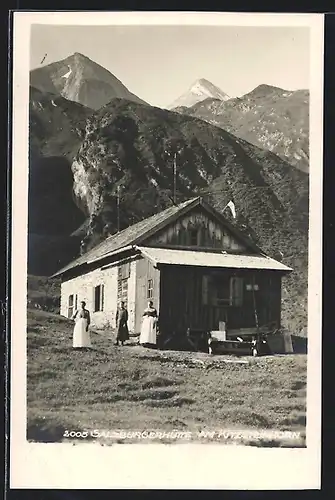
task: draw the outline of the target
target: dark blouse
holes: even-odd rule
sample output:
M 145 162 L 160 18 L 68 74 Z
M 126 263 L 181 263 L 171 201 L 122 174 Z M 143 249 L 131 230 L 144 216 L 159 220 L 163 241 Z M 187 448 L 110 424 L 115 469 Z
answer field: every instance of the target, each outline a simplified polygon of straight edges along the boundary
M 146 308 L 143 314 L 143 316 L 157 317 L 157 310 L 154 308 Z
M 75 313 L 73 317 L 73 319 L 82 318 L 87 320 L 88 326 L 90 323 L 90 314 L 88 310 L 86 309 L 78 309 Z

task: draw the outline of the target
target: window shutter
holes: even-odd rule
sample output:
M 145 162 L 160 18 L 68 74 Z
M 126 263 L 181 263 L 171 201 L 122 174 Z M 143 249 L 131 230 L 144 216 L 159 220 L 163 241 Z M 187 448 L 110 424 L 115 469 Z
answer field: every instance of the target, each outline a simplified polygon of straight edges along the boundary
M 208 305 L 208 283 L 209 279 L 208 275 L 203 275 L 202 280 L 202 299 L 203 305 Z
M 197 230 L 197 246 L 199 247 L 204 246 L 204 236 L 203 234 L 204 230 L 203 226 L 199 226 Z
M 92 306 L 93 312 L 96 312 L 96 291 L 95 287 L 93 287 L 92 292 Z
M 101 294 L 101 303 L 100 308 L 102 312 L 104 309 L 104 284 L 102 284 L 100 288 Z
M 71 294 L 68 299 L 68 318 L 71 318 L 73 314 L 74 297 L 74 296 L 75 295 Z
M 232 277 L 230 281 L 230 304 L 234 306 L 241 306 L 242 304 L 243 282 L 243 278 L 239 277 Z
M 233 276 L 230 280 L 230 305 L 234 305 L 235 304 L 234 297 L 235 280 L 235 279 Z

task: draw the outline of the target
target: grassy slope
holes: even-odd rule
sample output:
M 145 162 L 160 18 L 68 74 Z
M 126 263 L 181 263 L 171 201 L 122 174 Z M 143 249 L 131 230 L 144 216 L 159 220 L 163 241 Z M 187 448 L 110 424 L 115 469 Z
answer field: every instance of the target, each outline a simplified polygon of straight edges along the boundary
M 306 386 L 306 356 L 248 358 L 248 364 L 223 363 L 226 356 L 211 357 L 205 354 L 152 351 L 133 345 L 115 348 L 111 339 L 92 333 L 94 350 L 86 352 L 73 351 L 71 347 L 73 323 L 56 315 L 42 311 L 28 310 L 28 440 L 61 440 L 65 428 L 70 431 L 88 429 L 174 430 L 196 432 L 202 429 L 261 429 L 304 431 Z
M 55 313 L 59 313 L 60 303 L 60 279 L 52 279 L 42 276 L 28 275 L 27 284 L 27 297 L 29 306 L 33 308 L 40 308 Z

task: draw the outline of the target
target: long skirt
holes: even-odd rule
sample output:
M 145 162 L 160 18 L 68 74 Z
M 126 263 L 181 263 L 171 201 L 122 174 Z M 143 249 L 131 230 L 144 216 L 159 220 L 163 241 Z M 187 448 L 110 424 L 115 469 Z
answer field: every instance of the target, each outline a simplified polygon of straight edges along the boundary
M 79 318 L 76 322 L 74 327 L 73 336 L 73 347 L 76 348 L 87 347 L 91 347 L 90 332 L 86 331 L 87 325 L 87 320 L 84 318 Z
M 156 320 L 154 317 L 148 316 L 144 316 L 141 328 L 140 338 L 139 340 L 140 344 L 149 344 L 156 345 Z
M 123 342 L 129 339 L 129 333 L 127 325 L 126 324 L 124 325 L 120 325 L 117 329 L 117 333 L 116 340 L 119 341 Z

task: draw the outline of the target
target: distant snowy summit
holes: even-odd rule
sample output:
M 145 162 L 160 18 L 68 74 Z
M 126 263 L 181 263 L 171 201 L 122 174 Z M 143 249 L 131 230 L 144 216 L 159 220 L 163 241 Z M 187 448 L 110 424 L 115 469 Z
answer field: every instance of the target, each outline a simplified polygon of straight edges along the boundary
M 194 82 L 188 90 L 171 104 L 166 108 L 170 110 L 175 108 L 184 107 L 190 107 L 197 103 L 209 98 L 213 99 L 217 99 L 223 101 L 230 99 L 230 97 L 218 87 L 213 84 L 206 79 L 202 78 Z

